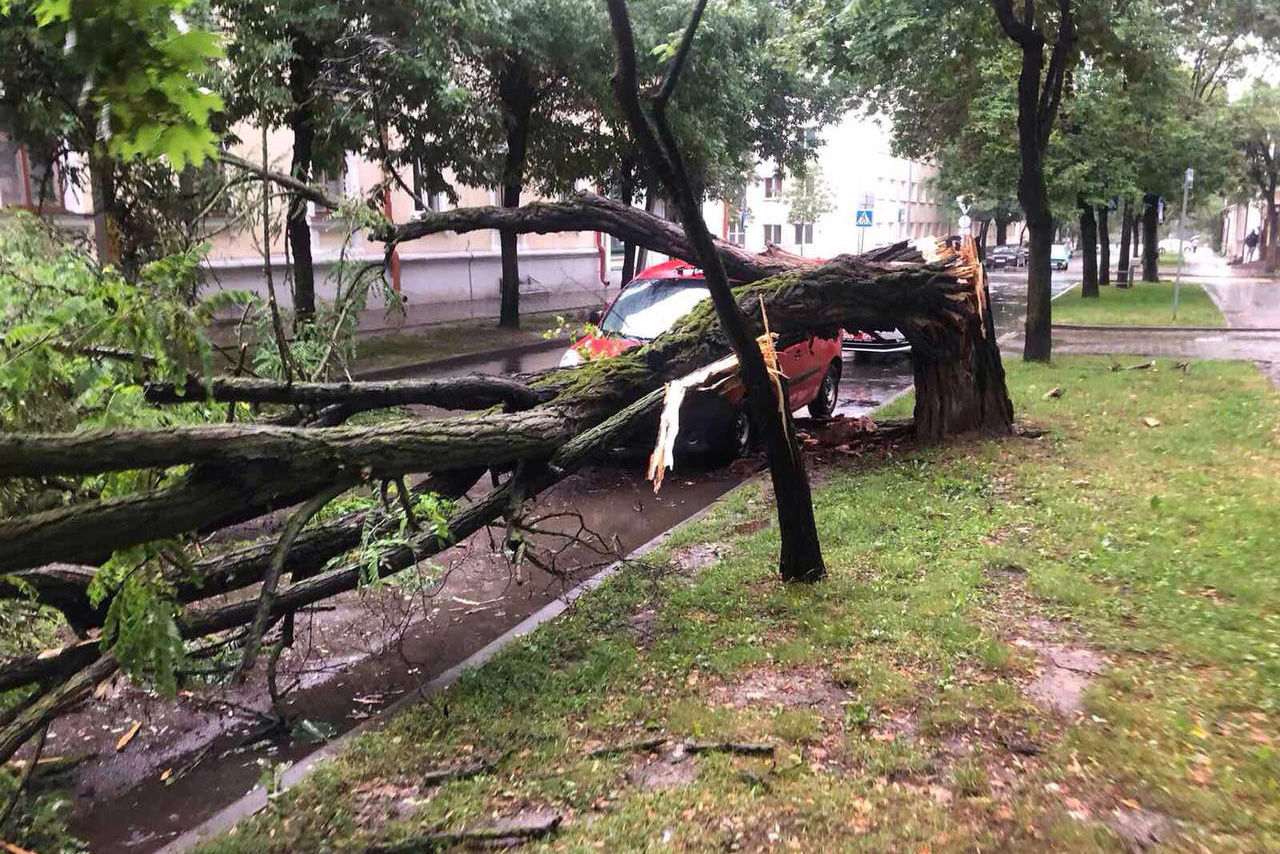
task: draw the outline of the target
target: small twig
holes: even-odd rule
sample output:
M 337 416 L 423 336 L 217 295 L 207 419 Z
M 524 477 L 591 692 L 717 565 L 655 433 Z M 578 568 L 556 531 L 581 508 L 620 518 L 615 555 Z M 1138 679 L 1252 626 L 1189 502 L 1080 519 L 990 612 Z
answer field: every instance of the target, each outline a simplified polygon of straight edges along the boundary
M 774 746 L 760 743 L 710 742 L 691 742 L 684 743 L 684 748 L 687 753 L 692 754 L 719 752 L 750 756 L 773 756 L 775 752 Z
M 370 846 L 364 850 L 366 854 L 414 854 L 469 844 L 499 845 L 544 838 L 555 832 L 563 821 L 563 815 L 555 814 L 544 819 L 521 825 L 483 827 L 457 831 L 428 833 L 412 837 L 397 843 Z
M 424 773 L 420 781 L 421 786 L 437 786 L 449 781 L 467 779 L 494 772 L 494 766 L 486 761 L 477 761 L 457 766 L 430 770 Z
M 589 758 L 602 758 L 631 753 L 652 752 L 668 743 L 668 739 L 664 737 L 655 737 L 617 745 L 607 745 L 592 750 L 587 754 Z

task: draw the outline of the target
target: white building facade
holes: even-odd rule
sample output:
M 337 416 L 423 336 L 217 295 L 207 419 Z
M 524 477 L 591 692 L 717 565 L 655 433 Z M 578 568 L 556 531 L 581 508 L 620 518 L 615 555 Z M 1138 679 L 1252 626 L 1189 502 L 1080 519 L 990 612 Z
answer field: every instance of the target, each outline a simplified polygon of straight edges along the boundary
M 822 258 L 857 252 L 906 239 L 947 236 L 956 232 L 957 209 L 938 197 L 929 180 L 938 172 L 934 166 L 892 155 L 888 132 L 877 120 L 850 113 L 839 123 L 817 133 L 816 175 L 821 185 L 814 194 L 825 195 L 831 209 L 808 222 L 794 222 L 791 200 L 795 191 L 794 183 L 804 179 L 779 173 L 772 162 L 758 165 L 754 179 L 738 202 L 717 202 L 706 205 L 708 224 L 724 239 L 758 252 L 773 244 L 793 253 Z M 871 225 L 858 227 L 859 218 Z

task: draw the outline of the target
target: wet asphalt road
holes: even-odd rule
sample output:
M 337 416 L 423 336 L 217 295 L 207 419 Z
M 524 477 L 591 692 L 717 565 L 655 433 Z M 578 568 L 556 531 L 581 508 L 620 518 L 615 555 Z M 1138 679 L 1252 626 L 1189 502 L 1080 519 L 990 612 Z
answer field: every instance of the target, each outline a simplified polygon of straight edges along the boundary
M 482 532 L 452 550 L 445 586 L 432 597 L 415 601 L 386 590 L 336 597 L 330 610 L 310 613 L 308 650 L 295 664 L 302 685 L 289 705 L 291 713 L 331 724 L 339 733 L 463 659 L 594 570 L 601 556 L 581 549 L 563 558 L 580 569 L 559 580 L 537 570 L 514 582 L 509 567 Z M 249 791 L 269 764 L 296 760 L 315 749 L 313 745 L 274 736 L 245 745 L 245 727 L 227 729 L 223 707 L 207 719 L 176 705 L 141 697 L 129 705 L 87 710 L 69 739 L 99 727 L 105 714 L 112 723 L 128 717 L 150 722 L 125 758 L 105 748 L 79 774 L 73 828 L 97 851 L 151 852 Z M 742 469 L 677 469 L 655 496 L 639 464 L 587 467 L 540 497 L 537 508 L 543 513 L 574 512 L 606 538 L 617 537 L 623 552 L 633 549 L 711 503 L 747 476 Z M 911 364 L 907 356 L 852 357 L 846 354 L 838 412 L 852 417 L 867 413 L 912 385 Z M 1009 332 L 1019 324 L 1025 306 L 1025 271 L 997 271 L 989 277 L 998 334 Z M 454 364 L 445 371 L 416 376 L 437 376 L 473 373 L 512 374 L 535 372 L 556 365 L 563 351 L 555 350 Z M 260 687 L 229 699 L 244 707 L 266 708 Z M 1055 274 L 1055 294 L 1076 279 L 1071 272 Z M 160 780 L 165 769 L 187 769 L 176 779 Z

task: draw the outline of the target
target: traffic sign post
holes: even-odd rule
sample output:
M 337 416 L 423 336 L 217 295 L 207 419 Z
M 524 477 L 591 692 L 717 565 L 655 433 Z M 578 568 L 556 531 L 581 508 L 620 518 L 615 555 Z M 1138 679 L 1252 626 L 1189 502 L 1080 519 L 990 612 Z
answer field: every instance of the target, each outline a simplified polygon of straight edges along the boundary
M 856 209 L 855 221 L 855 225 L 859 230 L 859 254 L 863 252 L 863 248 L 865 233 L 865 229 L 872 227 L 874 223 L 874 216 L 873 209 L 868 207 L 865 207 Z

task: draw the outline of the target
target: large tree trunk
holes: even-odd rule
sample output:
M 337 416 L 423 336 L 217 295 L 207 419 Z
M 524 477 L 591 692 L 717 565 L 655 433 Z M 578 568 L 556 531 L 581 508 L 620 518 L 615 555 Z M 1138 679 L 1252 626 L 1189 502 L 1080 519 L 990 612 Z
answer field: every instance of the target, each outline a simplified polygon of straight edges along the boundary
M 1130 264 L 1132 253 L 1132 240 L 1134 225 L 1130 201 L 1126 199 L 1123 206 L 1121 225 L 1121 236 L 1117 269 L 1117 286 L 1123 288 L 1132 287 Z
M 637 249 L 635 266 L 636 272 L 644 271 L 649 265 L 648 260 L 649 247 L 641 243 Z M 654 214 L 657 204 L 657 193 L 650 185 L 645 188 L 645 204 L 644 209 L 647 214 Z M 692 254 L 676 256 L 676 257 L 691 258 Z M 693 252 L 690 247 L 689 253 Z M 654 250 L 661 252 L 663 250 Z
M 1018 116 L 1017 120 L 1020 169 L 1018 193 L 1030 235 L 1027 302 L 1024 342 L 1024 361 L 1048 361 L 1052 353 L 1051 324 L 1052 274 L 1050 257 L 1054 225 L 1044 173 L 1044 157 L 1060 101 L 1066 70 L 1071 60 L 1075 36 L 1070 0 L 1058 0 L 1058 29 L 1047 70 L 1044 61 L 1045 40 L 1030 4 L 1023 11 L 1024 18 L 1019 19 L 1012 0 L 990 0 L 1003 32 L 1020 47 L 1021 63 L 1017 89 Z
M 94 246 L 98 263 L 102 266 L 118 264 L 121 259 L 118 208 L 114 163 L 110 158 L 102 157 L 91 159 L 89 177 L 91 197 L 93 208 L 93 228 Z
M 292 54 L 289 65 L 289 88 L 292 105 L 289 120 L 293 138 L 291 175 L 300 182 L 311 183 L 313 179 L 314 149 L 316 135 L 315 118 L 313 106 L 320 69 L 320 50 L 306 34 L 296 29 L 291 33 Z M 307 199 L 297 193 L 291 197 L 286 219 L 286 232 L 292 259 L 293 298 L 296 326 L 301 327 L 313 322 L 316 308 L 315 281 L 311 230 L 307 212 Z
M 624 155 L 620 168 L 620 178 L 619 182 L 620 194 L 619 202 L 630 207 L 634 202 L 636 189 L 636 165 L 633 158 Z M 637 244 L 633 241 L 624 241 L 623 256 L 623 264 L 620 284 L 625 285 L 633 279 L 636 271 L 637 251 Z
M 1105 286 L 1110 285 L 1111 281 L 1110 271 L 1111 265 L 1109 224 L 1109 210 L 1107 205 L 1100 205 L 1097 209 L 1098 239 L 1099 247 L 1099 262 L 1098 277 L 1099 285 Z
M 1006 245 L 1007 239 L 1007 232 L 1009 220 L 1003 216 L 997 215 L 995 220 L 996 228 L 996 245 L 1001 246 Z
M 1261 244 L 1260 257 L 1264 259 L 1264 267 L 1267 272 L 1275 272 L 1280 266 L 1280 206 L 1274 203 L 1277 187 L 1277 177 L 1273 173 L 1267 192 L 1268 193 L 1265 208 L 1267 212 L 1267 225 L 1265 230 L 1268 236 L 1267 243 Z
M 1097 259 L 1097 226 L 1092 205 L 1081 199 L 1079 205 L 1079 220 L 1081 237 L 1082 273 L 1081 296 L 1085 298 L 1098 298 L 1099 294 Z
M 513 53 L 508 58 L 499 83 L 499 95 L 502 103 L 507 145 L 504 157 L 502 184 L 502 206 L 514 209 L 520 205 L 532 111 L 537 94 L 529 70 L 523 59 Z M 500 230 L 502 276 L 500 287 L 501 300 L 499 326 L 508 329 L 518 329 L 520 324 L 519 289 L 518 234 L 510 230 Z
M 1159 197 L 1153 194 L 1147 194 L 1144 198 L 1144 209 L 1142 217 L 1142 246 L 1143 282 L 1159 282 L 1158 261 L 1158 213 Z

